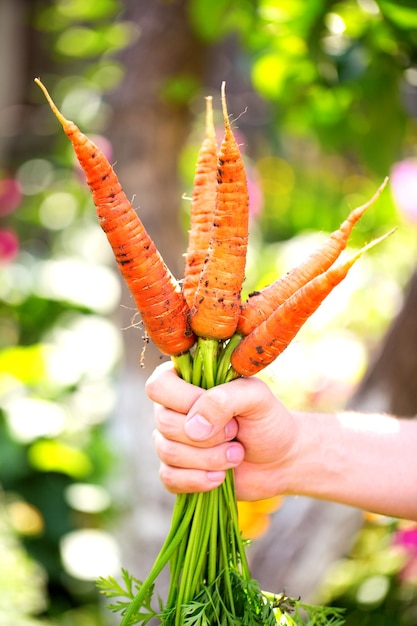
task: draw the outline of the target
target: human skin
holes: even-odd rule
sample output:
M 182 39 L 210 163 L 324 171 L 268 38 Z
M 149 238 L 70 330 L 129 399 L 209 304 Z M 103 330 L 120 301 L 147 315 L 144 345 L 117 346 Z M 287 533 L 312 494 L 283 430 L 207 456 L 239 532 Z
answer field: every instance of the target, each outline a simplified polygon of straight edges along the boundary
M 291 411 L 281 403 L 266 384 L 256 377 L 241 378 L 206 391 L 180 379 L 169 362 L 157 368 L 147 381 L 146 392 L 155 403 L 155 419 L 154 444 L 160 460 L 160 477 L 166 488 L 173 493 L 209 491 L 222 483 L 227 469 L 234 468 L 236 491 L 238 500 L 258 500 L 281 494 L 303 495 L 341 503 L 382 514 L 417 521 L 417 420 L 399 419 L 388 415 L 346 412 L 328 414 Z

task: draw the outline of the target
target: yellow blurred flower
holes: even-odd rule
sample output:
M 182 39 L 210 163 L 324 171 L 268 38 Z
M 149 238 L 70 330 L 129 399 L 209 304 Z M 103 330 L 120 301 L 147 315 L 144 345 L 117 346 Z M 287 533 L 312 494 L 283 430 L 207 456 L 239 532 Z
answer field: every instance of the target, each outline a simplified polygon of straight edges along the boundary
M 276 496 L 271 498 L 255 501 L 240 501 L 237 503 L 239 520 L 239 525 L 243 538 L 248 540 L 257 539 L 268 531 L 271 521 L 271 514 L 281 506 L 283 500 L 283 496 Z

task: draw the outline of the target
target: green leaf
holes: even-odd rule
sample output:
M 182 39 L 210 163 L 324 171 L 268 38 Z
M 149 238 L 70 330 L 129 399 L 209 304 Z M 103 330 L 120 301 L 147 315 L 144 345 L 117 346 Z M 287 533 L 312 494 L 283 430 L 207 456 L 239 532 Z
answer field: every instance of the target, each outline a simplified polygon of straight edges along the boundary
M 98 30 L 84 26 L 71 26 L 64 30 L 57 39 L 56 44 L 56 48 L 58 52 L 68 57 L 86 58 L 97 55 L 103 51 L 103 39 L 101 34 Z
M 255 89 L 264 97 L 270 99 L 274 99 L 278 98 L 284 87 L 287 69 L 286 59 L 279 54 L 271 53 L 262 56 L 254 62 L 252 69 L 252 79 Z
M 28 460 L 32 467 L 40 471 L 47 472 L 58 472 L 63 473 L 78 479 L 88 476 L 92 470 L 92 466 L 89 458 L 85 452 L 79 449 L 59 441 L 50 439 L 52 440 L 40 440 L 31 445 L 28 451 Z
M 256 3 L 250 0 L 217 0 L 214 2 L 211 0 L 191 0 L 188 7 L 190 23 L 201 39 L 207 42 L 213 42 L 222 38 L 230 32 L 236 32 L 248 36 L 253 30 L 254 24 L 256 19 L 257 9 Z
M 166 80 L 162 87 L 162 97 L 168 102 L 175 104 L 183 104 L 188 103 L 198 90 L 199 84 L 196 78 L 189 74 L 183 74 L 181 75 L 177 75 Z
M 189 15 L 191 23 L 202 39 L 206 41 L 214 41 L 220 38 L 224 33 L 224 29 L 225 19 L 230 8 L 231 0 L 217 0 L 214 2 L 211 0 L 192 0 L 189 4 Z
M 72 20 L 74 19 L 83 20 L 95 20 L 109 17 L 121 9 L 119 3 L 114 0 L 96 0 L 93 2 L 87 2 L 84 0 L 59 0 L 56 4 L 56 9 L 58 13 Z
M 395 23 L 399 27 L 407 30 L 411 30 L 417 28 L 417 7 L 414 0 L 397 0 L 394 2 L 387 0 L 379 0 L 379 5 L 382 11 L 388 19 Z
M 119 600 L 114 603 L 106 605 L 106 608 L 113 612 L 120 612 L 123 616 L 137 593 L 143 585 L 143 582 L 131 575 L 124 567 L 122 570 L 122 579 L 124 586 L 111 576 L 107 578 L 100 578 L 96 584 L 102 594 L 109 598 L 115 598 L 117 597 L 126 598 L 126 600 Z M 133 624 L 140 623 L 144 625 L 151 619 L 158 616 L 158 613 L 153 609 L 151 605 L 154 589 L 154 585 L 150 585 L 144 597 L 140 608 L 144 608 L 145 612 L 140 610 L 132 614 L 129 620 L 129 624 Z M 160 608 L 162 610 L 161 601 Z

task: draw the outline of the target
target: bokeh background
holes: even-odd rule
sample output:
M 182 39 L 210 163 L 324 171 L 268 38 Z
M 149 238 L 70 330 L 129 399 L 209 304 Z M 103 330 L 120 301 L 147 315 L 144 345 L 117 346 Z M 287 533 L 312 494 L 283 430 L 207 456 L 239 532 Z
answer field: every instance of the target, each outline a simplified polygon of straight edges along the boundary
M 257 289 L 289 270 L 345 218 L 350 209 L 367 201 L 388 175 L 389 185 L 357 226 L 350 241 L 353 249 L 396 226 L 395 235 L 361 259 L 283 355 L 261 376 L 293 408 L 384 410 L 413 418 L 417 412 L 417 347 L 415 277 L 417 246 L 417 8 L 413 0 L 92 0 L 0 0 L 0 625 L 5 626 L 100 626 L 113 623 L 95 586 L 98 576 L 119 575 L 122 565 L 142 579 L 147 573 L 167 531 L 173 499 L 158 482 L 158 463 L 151 445 L 152 409 L 143 392 L 144 381 L 161 359 L 151 345 L 145 348 L 141 326 L 95 217 L 92 202 L 68 141 L 32 79 L 40 75 L 62 111 L 103 148 L 172 271 L 181 278 L 195 160 L 204 129 L 204 95 L 212 95 L 221 137 L 220 83 L 226 80 L 229 111 L 246 161 L 251 197 L 250 245 L 245 291 Z M 286 498 L 268 519 L 269 526 L 250 548 L 254 574 L 267 589 L 346 608 L 348 625 L 417 625 L 417 524 L 404 520 L 395 520 L 302 498 Z

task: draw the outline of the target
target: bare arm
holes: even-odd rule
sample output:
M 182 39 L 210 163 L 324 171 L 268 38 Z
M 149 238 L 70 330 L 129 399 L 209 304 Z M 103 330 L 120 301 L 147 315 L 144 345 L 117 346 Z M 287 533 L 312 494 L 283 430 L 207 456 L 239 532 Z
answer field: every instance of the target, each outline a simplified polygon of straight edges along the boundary
M 161 461 L 161 479 L 172 492 L 207 491 L 221 483 L 228 468 L 234 467 L 237 498 L 244 500 L 262 499 L 278 494 L 296 494 L 334 501 L 393 516 L 417 520 L 417 421 L 378 415 L 350 413 L 331 414 L 291 412 L 276 398 L 265 384 L 256 378 L 240 379 L 212 389 L 206 392 L 179 379 L 169 365 L 157 369 L 147 384 L 148 395 L 157 403 L 156 416 L 155 446 Z
M 408 419 L 401 419 L 379 414 L 340 413 L 335 415 L 315 414 L 295 414 L 299 435 L 292 462 L 288 466 L 288 492 L 339 502 L 375 512 L 402 518 L 417 520 L 417 421 Z

